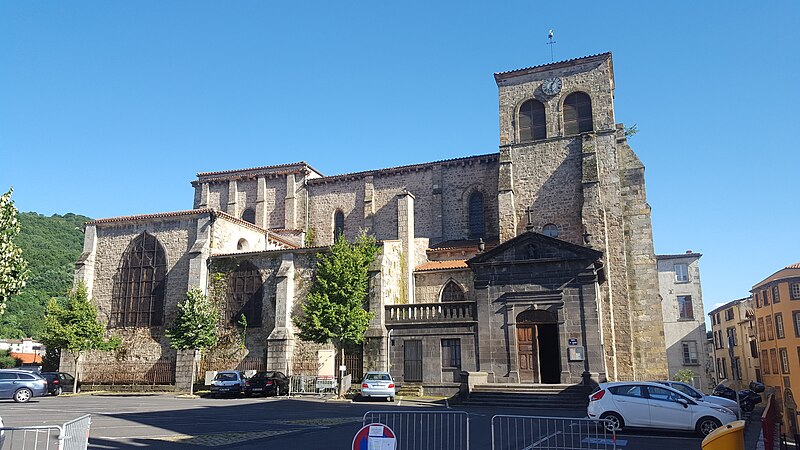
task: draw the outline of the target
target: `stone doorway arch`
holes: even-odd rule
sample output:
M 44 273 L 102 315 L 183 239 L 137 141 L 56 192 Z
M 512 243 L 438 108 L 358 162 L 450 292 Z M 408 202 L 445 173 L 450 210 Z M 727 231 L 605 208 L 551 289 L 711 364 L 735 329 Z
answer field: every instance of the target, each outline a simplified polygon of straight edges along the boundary
M 520 382 L 525 383 L 539 383 L 556 384 L 561 382 L 561 363 L 560 358 L 558 324 L 556 315 L 550 311 L 530 309 L 518 314 L 516 318 L 517 341 L 518 347 L 518 358 Z

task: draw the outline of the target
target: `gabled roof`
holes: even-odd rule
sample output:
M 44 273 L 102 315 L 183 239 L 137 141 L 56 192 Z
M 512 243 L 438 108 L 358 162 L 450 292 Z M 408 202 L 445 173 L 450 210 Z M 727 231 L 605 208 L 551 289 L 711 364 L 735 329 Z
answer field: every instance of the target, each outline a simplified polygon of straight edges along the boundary
M 566 259 L 596 261 L 602 259 L 603 253 L 596 250 L 551 237 L 532 231 L 527 231 L 489 250 L 466 261 L 470 265 L 488 263 L 505 254 L 507 250 L 525 245 L 530 253 L 529 261 L 542 260 L 562 260 Z M 556 251 L 561 255 L 555 255 Z
M 610 59 L 612 56 L 611 51 L 603 53 L 550 63 L 502 72 L 495 73 L 494 76 L 495 80 L 498 81 L 516 76 L 529 74 L 539 72 L 543 72 L 589 62 L 598 61 L 602 61 L 606 59 Z
M 468 268 L 467 264 L 465 260 L 447 260 L 443 261 L 430 261 L 416 267 L 415 270 L 417 272 L 434 271 L 439 270 L 445 270 L 464 269 Z

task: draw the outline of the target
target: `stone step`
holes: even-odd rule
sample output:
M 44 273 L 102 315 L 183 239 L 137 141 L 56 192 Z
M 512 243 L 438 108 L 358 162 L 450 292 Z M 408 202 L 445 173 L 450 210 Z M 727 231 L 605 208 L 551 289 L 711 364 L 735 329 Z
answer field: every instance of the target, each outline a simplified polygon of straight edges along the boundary
M 588 404 L 588 392 L 583 386 L 577 385 L 520 385 L 505 384 L 503 385 L 484 385 L 476 386 L 464 403 L 469 405 L 486 406 L 498 406 L 517 407 L 537 409 L 584 409 Z
M 422 385 L 410 384 L 401 384 L 400 388 L 397 390 L 396 395 L 403 397 L 420 397 L 424 395 L 424 390 Z

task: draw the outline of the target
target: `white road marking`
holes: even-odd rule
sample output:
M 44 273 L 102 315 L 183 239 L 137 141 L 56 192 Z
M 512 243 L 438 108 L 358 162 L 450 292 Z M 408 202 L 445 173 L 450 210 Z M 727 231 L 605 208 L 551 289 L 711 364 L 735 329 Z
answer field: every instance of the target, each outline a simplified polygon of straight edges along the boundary
M 530 445 L 530 446 L 523 448 L 523 450 L 530 450 L 535 447 L 544 442 L 560 434 L 562 434 L 562 431 L 558 431 L 556 432 L 544 437 Z

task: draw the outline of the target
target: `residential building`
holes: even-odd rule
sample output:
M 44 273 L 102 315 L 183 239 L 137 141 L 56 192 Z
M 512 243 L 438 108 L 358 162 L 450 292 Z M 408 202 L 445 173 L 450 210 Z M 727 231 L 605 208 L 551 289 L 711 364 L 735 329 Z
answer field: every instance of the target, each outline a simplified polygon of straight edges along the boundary
M 753 297 L 734 300 L 714 309 L 709 313 L 712 329 L 712 338 L 714 345 L 714 356 L 717 382 L 728 379 L 733 387 L 743 388 L 751 381 L 761 381 L 762 377 L 755 326 L 755 317 L 753 309 Z
M 707 355 L 704 348 L 707 337 L 700 276 L 699 261 L 702 255 L 690 250 L 683 254 L 656 255 L 661 299 L 664 331 L 669 377 L 673 378 L 678 372 L 690 370 L 694 373 L 693 384 L 701 390 L 709 389 L 707 371 Z
M 785 429 L 796 430 L 796 421 L 790 420 L 796 418 L 794 392 L 800 393 L 800 262 L 785 267 L 753 286 L 751 291 L 755 306 L 755 317 L 757 324 L 759 345 L 764 384 L 774 388 L 784 408 Z

